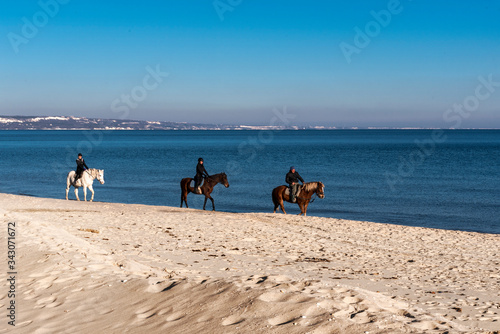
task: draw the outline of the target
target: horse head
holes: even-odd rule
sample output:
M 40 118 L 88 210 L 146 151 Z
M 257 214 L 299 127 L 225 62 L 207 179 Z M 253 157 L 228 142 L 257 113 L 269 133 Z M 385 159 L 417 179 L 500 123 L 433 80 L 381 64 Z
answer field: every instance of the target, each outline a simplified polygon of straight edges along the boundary
M 316 192 L 315 192 L 320 199 L 323 199 L 325 197 L 324 192 L 325 185 L 321 182 L 317 182 L 317 187 Z
M 227 188 L 229 187 L 229 184 L 227 179 L 227 175 L 223 172 L 224 173 L 220 173 L 221 179 L 221 181 L 218 181 L 222 184 Z
M 103 173 L 104 175 L 104 170 L 96 170 L 96 179 L 102 184 L 104 184 L 105 183 Z

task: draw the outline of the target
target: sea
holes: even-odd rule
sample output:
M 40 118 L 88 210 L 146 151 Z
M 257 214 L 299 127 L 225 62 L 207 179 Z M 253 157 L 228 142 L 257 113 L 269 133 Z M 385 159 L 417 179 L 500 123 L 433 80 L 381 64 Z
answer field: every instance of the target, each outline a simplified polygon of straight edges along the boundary
M 230 188 L 218 184 L 212 193 L 217 211 L 234 212 L 273 212 L 271 193 L 273 188 L 283 184 L 290 166 L 294 166 L 306 182 L 321 181 L 325 186 L 325 198 L 316 200 L 308 206 L 308 215 L 403 225 L 500 234 L 500 130 L 263 130 L 106 131 L 100 130 L 70 131 L 60 130 L 0 131 L 0 192 L 31 196 L 64 199 L 67 173 L 75 169 L 77 154 L 82 153 L 88 166 L 104 170 L 105 185 L 94 182 L 95 201 L 171 206 L 180 206 L 180 180 L 185 177 L 194 177 L 198 157 L 203 157 L 209 174 L 227 173 Z M 187 198 L 190 208 L 202 209 L 204 197 L 191 194 Z M 289 215 L 301 212 L 296 204 L 284 203 Z M 69 196 L 74 201 L 74 193 L 71 188 Z M 209 201 L 206 209 L 212 209 Z

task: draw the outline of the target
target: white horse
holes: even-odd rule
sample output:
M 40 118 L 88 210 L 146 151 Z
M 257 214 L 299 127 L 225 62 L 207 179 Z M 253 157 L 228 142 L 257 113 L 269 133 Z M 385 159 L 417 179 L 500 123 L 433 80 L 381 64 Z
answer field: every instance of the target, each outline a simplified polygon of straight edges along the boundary
M 71 186 L 73 186 L 75 192 L 76 198 L 79 202 L 78 189 L 79 187 L 83 187 L 84 199 L 86 202 L 87 187 L 92 194 L 90 201 L 92 202 L 94 198 L 94 191 L 92 186 L 94 179 L 97 179 L 101 184 L 105 183 L 103 175 L 105 170 L 101 170 L 90 168 L 90 169 L 83 171 L 81 177 L 75 182 L 75 171 L 69 172 L 67 177 L 66 200 L 68 200 L 68 193 Z

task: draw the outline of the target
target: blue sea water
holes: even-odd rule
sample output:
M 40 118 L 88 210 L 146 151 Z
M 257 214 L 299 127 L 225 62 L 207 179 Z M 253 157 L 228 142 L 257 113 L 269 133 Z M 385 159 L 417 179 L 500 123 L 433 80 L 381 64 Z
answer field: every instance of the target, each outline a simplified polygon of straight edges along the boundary
M 105 184 L 94 183 L 96 201 L 180 206 L 180 180 L 184 177 L 193 177 L 198 157 L 203 157 L 209 173 L 227 172 L 230 185 L 227 189 L 219 184 L 213 194 L 217 210 L 235 212 L 272 212 L 271 190 L 284 182 L 284 176 L 292 164 L 306 181 L 322 181 L 325 185 L 326 199 L 318 199 L 307 209 L 310 215 L 456 230 L 500 233 L 500 180 L 500 130 L 447 130 L 441 134 L 428 130 L 372 130 L 284 131 L 0 131 L 0 192 L 64 199 L 67 173 L 74 169 L 77 153 L 82 152 L 89 167 L 105 169 Z M 191 208 L 202 208 L 203 197 L 190 194 L 187 199 Z M 285 203 L 288 213 L 299 213 L 297 205 Z M 70 199 L 74 199 L 74 192 L 70 190 Z

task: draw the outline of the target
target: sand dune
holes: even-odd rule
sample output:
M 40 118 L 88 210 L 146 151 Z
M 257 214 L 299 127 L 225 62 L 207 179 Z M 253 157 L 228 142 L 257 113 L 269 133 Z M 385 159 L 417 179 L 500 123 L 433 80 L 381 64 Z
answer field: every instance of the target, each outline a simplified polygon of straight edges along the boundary
M 155 206 L 78 202 L 0 194 L 0 215 L 4 224 L 16 222 L 17 246 L 16 327 L 9 326 L 3 315 L 0 332 L 31 333 L 448 333 L 486 333 L 500 330 L 500 236 L 484 234 L 430 229 L 313 217 L 303 217 L 266 213 L 234 214 Z M 7 286 L 0 291 L 0 305 L 4 311 L 9 303 Z M 1 253 L 7 255 L 5 230 L 1 235 Z M 7 269 L 1 269 L 0 280 L 7 280 Z

